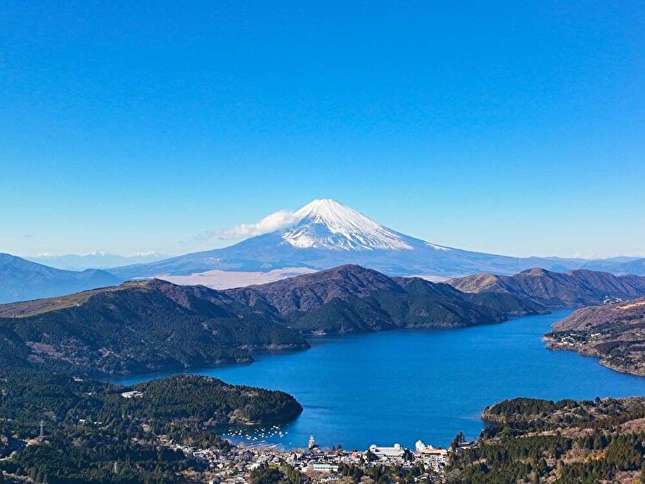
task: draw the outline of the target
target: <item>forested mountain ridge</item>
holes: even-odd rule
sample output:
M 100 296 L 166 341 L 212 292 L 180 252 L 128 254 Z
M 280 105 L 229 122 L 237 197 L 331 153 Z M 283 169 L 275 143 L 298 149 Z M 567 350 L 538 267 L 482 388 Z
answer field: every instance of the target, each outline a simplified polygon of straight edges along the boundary
M 0 361 L 11 366 L 40 366 L 98 374 L 130 374 L 250 361 L 252 353 L 307 348 L 306 335 L 337 334 L 405 328 L 451 328 L 499 322 L 521 315 L 543 313 L 550 309 L 584 301 L 639 294 L 643 278 L 582 271 L 569 275 L 533 270 L 507 278 L 502 276 L 464 280 L 455 285 L 473 292 L 463 292 L 450 284 L 430 282 L 419 278 L 392 278 L 373 270 L 354 265 L 347 265 L 262 285 L 219 291 L 200 286 L 181 286 L 155 279 L 126 282 L 120 285 L 53 298 L 0 305 Z
M 229 296 L 260 311 L 273 311 L 289 326 L 307 333 L 342 333 L 399 328 L 446 328 L 498 322 L 520 314 L 532 314 L 544 309 L 530 301 L 524 301 L 511 295 L 500 297 L 464 293 L 446 284 L 434 283 L 418 278 L 392 278 L 373 270 L 354 265 L 345 265 L 331 269 L 298 276 L 267 284 L 223 291 Z
M 0 475 L 3 482 L 56 482 L 196 482 L 196 475 L 209 470 L 205 462 L 177 446 L 192 446 L 224 452 L 231 448 L 231 444 L 217 435 L 223 426 L 284 424 L 301 414 L 302 406 L 287 393 L 227 384 L 217 379 L 194 376 L 178 376 L 127 387 L 38 370 L 0 368 Z
M 94 290 L 63 297 L 0 306 L 0 362 L 14 366 L 44 366 L 57 369 L 78 371 L 91 374 L 127 374 L 250 361 L 252 352 L 307 348 L 307 343 L 299 333 L 280 324 L 271 313 L 250 309 L 220 292 L 199 286 L 178 286 L 158 280 L 125 283 L 120 286 Z
M 473 446 L 460 446 L 460 435 L 455 439 L 446 477 L 448 483 L 511 482 L 582 482 L 586 483 L 605 482 L 638 482 L 643 480 L 642 465 L 645 455 L 645 397 L 621 399 L 597 399 L 593 401 L 562 400 L 558 402 L 526 398 L 503 401 L 485 409 L 482 416 L 486 426 L 478 441 Z
M 288 279 L 267 285 L 218 292 L 202 286 L 180 286 L 156 279 L 135 281 L 60 297 L 0 305 L 0 361 L 9 366 L 41 366 L 90 374 L 121 375 L 250 361 L 253 352 L 301 349 L 308 347 L 303 334 L 329 334 L 417 327 L 446 328 L 498 322 L 520 314 L 530 314 L 542 310 L 537 305 L 509 295 L 494 296 L 463 293 L 446 284 L 438 284 L 415 278 L 391 278 L 372 270 L 350 265 Z

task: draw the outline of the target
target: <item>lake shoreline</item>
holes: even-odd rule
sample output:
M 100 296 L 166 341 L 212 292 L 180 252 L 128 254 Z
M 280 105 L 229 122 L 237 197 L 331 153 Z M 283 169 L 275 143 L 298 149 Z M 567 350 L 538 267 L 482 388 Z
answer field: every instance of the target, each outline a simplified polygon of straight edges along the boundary
M 259 354 L 252 363 L 188 370 L 192 373 L 215 377 L 226 382 L 284 391 L 294 396 L 304 407 L 303 413 L 293 422 L 283 427 L 286 435 L 261 442 L 259 437 L 253 443 L 277 444 L 286 449 L 303 447 L 312 433 L 322 447 L 366 448 L 373 443 L 387 445 L 397 442 L 410 447 L 418 439 L 445 447 L 459 430 L 469 438 L 476 438 L 483 427 L 481 412 L 487 406 L 506 399 L 522 396 L 552 400 L 645 395 L 645 381 L 641 378 L 612 371 L 577 353 L 552 351 L 545 347 L 542 338 L 554 322 L 564 318 L 570 309 L 549 314 L 512 319 L 504 324 L 478 325 L 455 330 L 435 329 L 401 329 L 312 338 L 309 350 L 274 354 Z M 157 373 L 131 376 L 130 383 L 169 375 Z M 256 435 L 249 431 L 250 440 Z
M 554 311 L 548 311 L 543 313 L 512 316 L 505 320 L 462 326 L 395 327 L 372 330 L 354 331 L 345 333 L 313 334 L 303 334 L 307 345 L 290 348 L 253 351 L 250 354 L 250 358 L 238 361 L 228 361 L 206 366 L 162 369 L 145 373 L 134 373 L 111 375 L 97 379 L 105 382 L 127 386 L 132 385 L 121 383 L 132 381 L 135 374 L 143 379 L 135 378 L 137 383 L 148 381 L 145 375 L 164 377 L 159 375 L 173 376 L 185 374 L 198 374 L 202 372 L 235 366 L 255 364 L 258 359 L 279 355 L 304 352 L 310 350 L 312 346 L 354 337 L 361 337 L 374 334 L 402 331 L 409 332 L 460 331 L 482 326 L 491 326 L 507 324 L 515 320 L 525 317 L 550 314 Z

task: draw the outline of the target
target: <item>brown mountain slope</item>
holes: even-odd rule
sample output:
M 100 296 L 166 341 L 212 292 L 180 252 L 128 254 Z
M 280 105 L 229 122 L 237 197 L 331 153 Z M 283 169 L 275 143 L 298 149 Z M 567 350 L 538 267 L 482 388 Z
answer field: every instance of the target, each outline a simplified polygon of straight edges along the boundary
M 538 268 L 534 268 L 511 276 L 504 276 L 489 274 L 478 274 L 461 278 L 451 279 L 447 283 L 462 291 L 472 293 L 500 293 L 511 294 L 517 297 L 529 299 L 547 308 L 572 307 L 604 303 L 612 299 L 631 299 L 645 295 L 645 277 L 633 276 L 617 276 L 607 273 L 584 270 L 578 270 L 567 273 L 557 273 Z
M 538 312 L 542 308 L 529 301 L 524 301 L 511 295 L 492 298 L 488 295 L 466 294 L 446 284 L 433 283 L 417 278 L 391 278 L 373 270 L 354 265 L 345 265 L 328 270 L 299 276 L 268 284 L 224 291 L 228 295 L 243 303 L 264 311 L 274 310 L 291 327 L 299 329 L 307 333 L 345 333 L 359 331 L 419 327 L 455 327 L 502 321 L 511 316 Z
M 599 357 L 601 364 L 619 371 L 645 376 L 645 298 L 640 298 L 631 301 L 579 309 L 563 320 L 555 324 L 552 332 L 545 335 L 545 340 L 549 347 L 556 349 L 574 350 L 584 354 Z

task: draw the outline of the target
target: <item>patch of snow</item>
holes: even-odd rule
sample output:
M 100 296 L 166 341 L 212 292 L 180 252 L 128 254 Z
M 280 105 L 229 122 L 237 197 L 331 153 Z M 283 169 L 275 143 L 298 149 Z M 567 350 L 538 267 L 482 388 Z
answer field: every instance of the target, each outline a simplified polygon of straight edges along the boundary
M 311 202 L 294 213 L 295 225 L 284 232 L 281 237 L 286 243 L 299 248 L 322 248 L 336 250 L 411 250 L 412 246 L 399 234 L 383 226 L 354 210 L 330 199 L 320 199 Z

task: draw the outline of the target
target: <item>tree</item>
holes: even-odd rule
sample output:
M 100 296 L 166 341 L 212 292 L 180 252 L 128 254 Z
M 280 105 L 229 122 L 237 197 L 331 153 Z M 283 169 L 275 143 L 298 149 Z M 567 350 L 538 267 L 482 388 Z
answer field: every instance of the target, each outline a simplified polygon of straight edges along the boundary
M 465 437 L 463 433 L 464 432 L 459 432 L 452 441 L 450 445 L 450 448 L 454 450 L 459 447 L 459 445 L 465 442 Z

